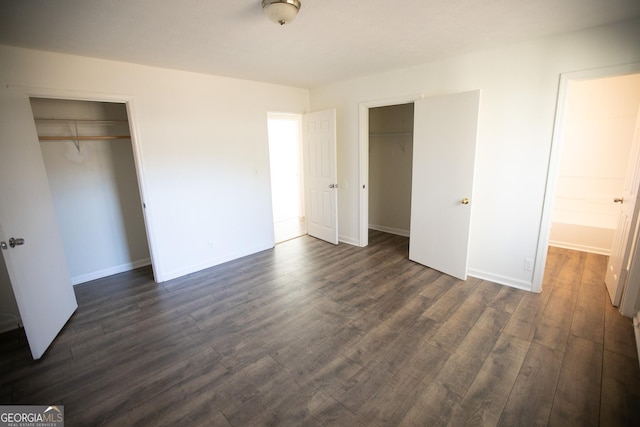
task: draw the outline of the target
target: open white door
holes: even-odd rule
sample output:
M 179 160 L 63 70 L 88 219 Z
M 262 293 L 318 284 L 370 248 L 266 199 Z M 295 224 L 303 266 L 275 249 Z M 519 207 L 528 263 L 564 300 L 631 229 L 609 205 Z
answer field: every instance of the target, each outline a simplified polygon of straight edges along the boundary
M 76 309 L 77 305 L 60 238 L 43 160 L 41 154 L 28 96 L 20 91 L 5 87 L 0 98 L 0 221 L 0 240 L 7 245 L 1 251 L 5 261 L 33 358 L 39 359 Z M 24 239 L 24 244 L 10 244 L 10 238 Z
M 414 140 L 410 238 L 409 259 L 463 280 L 467 278 L 467 261 L 471 208 L 479 102 L 479 91 L 427 98 L 415 102 L 414 117 Z
M 307 213 L 307 233 L 312 236 L 334 244 L 338 244 L 337 207 L 337 186 L 336 145 L 336 109 L 321 111 L 303 115 L 305 172 L 305 189 Z
M 613 305 L 619 307 L 627 276 L 629 272 L 628 265 L 629 257 L 632 249 L 633 231 L 632 227 L 637 221 L 637 212 L 636 201 L 640 185 L 640 109 L 639 112 L 634 133 L 631 151 L 628 164 L 623 193 L 615 197 L 612 202 L 620 205 L 618 221 L 614 236 L 612 249 L 605 278 L 605 283 Z

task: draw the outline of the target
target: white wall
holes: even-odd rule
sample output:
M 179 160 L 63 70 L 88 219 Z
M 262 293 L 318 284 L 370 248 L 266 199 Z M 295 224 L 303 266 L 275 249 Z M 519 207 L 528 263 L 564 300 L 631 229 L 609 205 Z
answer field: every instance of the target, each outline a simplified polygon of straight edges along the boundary
M 620 76 L 569 82 L 562 129 L 562 151 L 558 177 L 556 197 L 552 218 L 553 224 L 549 243 L 557 246 L 609 255 L 612 247 L 614 229 L 617 225 L 620 205 L 613 203 L 613 199 L 623 194 L 632 141 L 640 104 L 640 74 Z
M 282 86 L 89 58 L 0 46 L 0 84 L 24 91 L 24 96 L 43 93 L 60 98 L 100 100 L 116 100 L 120 98 L 129 101 L 129 116 L 139 169 L 156 278 L 163 281 L 273 246 L 273 230 L 270 194 L 267 128 L 267 110 L 301 113 L 308 110 L 309 94 L 307 90 Z
M 166 280 L 272 246 L 273 240 L 266 119 L 266 111 L 304 112 L 310 110 L 337 108 L 339 199 L 339 227 L 341 240 L 359 241 L 358 119 L 360 102 L 424 93 L 430 95 L 481 89 L 481 98 L 469 260 L 470 274 L 530 290 L 533 273 L 523 270 L 524 259 L 536 256 L 559 77 L 560 73 L 640 61 L 640 21 L 635 21 L 458 56 L 414 67 L 369 76 L 307 90 L 103 60 L 0 46 L 0 84 L 24 90 L 24 96 L 41 92 L 81 99 L 111 100 L 119 97 L 130 101 L 130 117 L 133 131 L 156 273 L 159 280 Z
M 411 195 L 413 144 L 413 104 L 401 104 L 392 106 L 372 108 L 369 111 L 369 228 L 405 236 L 409 236 L 411 213 Z
M 524 270 L 524 259 L 535 258 L 539 235 L 560 73 L 640 61 L 640 22 L 635 21 L 457 56 L 423 65 L 336 83 L 312 89 L 311 102 L 313 111 L 335 106 L 337 110 L 339 196 L 339 225 L 341 240 L 359 241 L 359 220 L 358 125 L 359 103 L 422 93 L 429 95 L 481 90 L 475 177 L 469 251 L 469 274 L 525 289 L 532 289 L 533 272 Z
M 40 144 L 67 261 L 73 284 L 77 284 L 140 267 L 150 263 L 148 246 L 136 174 L 133 152 L 130 139 L 108 140 L 43 140 Z M 129 135 L 126 105 L 122 103 L 109 103 L 37 98 L 32 98 L 31 103 L 34 118 L 79 120 L 77 122 L 35 121 L 39 135 L 52 136 L 85 135 L 100 136 L 116 136 Z

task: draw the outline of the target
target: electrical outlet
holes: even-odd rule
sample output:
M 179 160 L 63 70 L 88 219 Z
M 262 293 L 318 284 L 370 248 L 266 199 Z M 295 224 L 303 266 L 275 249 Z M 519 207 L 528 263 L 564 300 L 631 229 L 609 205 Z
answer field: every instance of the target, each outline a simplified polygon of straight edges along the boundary
M 527 271 L 532 271 L 534 266 L 534 262 L 533 259 L 527 258 L 526 258 L 524 262 L 524 270 Z

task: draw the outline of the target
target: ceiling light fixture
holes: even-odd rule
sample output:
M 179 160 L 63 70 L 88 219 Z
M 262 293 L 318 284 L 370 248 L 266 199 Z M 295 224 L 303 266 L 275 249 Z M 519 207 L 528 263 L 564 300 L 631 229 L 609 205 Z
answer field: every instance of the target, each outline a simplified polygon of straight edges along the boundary
M 270 20 L 281 25 L 292 22 L 295 18 L 301 6 L 301 2 L 298 0 L 262 0 L 262 6 Z

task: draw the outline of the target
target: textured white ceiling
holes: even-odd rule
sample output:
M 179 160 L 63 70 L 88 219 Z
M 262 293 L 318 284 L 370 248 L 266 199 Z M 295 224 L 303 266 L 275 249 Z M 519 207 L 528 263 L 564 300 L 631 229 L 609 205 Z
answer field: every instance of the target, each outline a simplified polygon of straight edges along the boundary
M 302 0 L 301 12 L 293 23 L 282 27 L 269 21 L 263 13 L 259 0 L 0 0 L 0 44 L 46 50 L 303 87 L 313 87 L 326 83 L 409 66 L 475 50 L 632 19 L 640 16 L 640 0 Z

